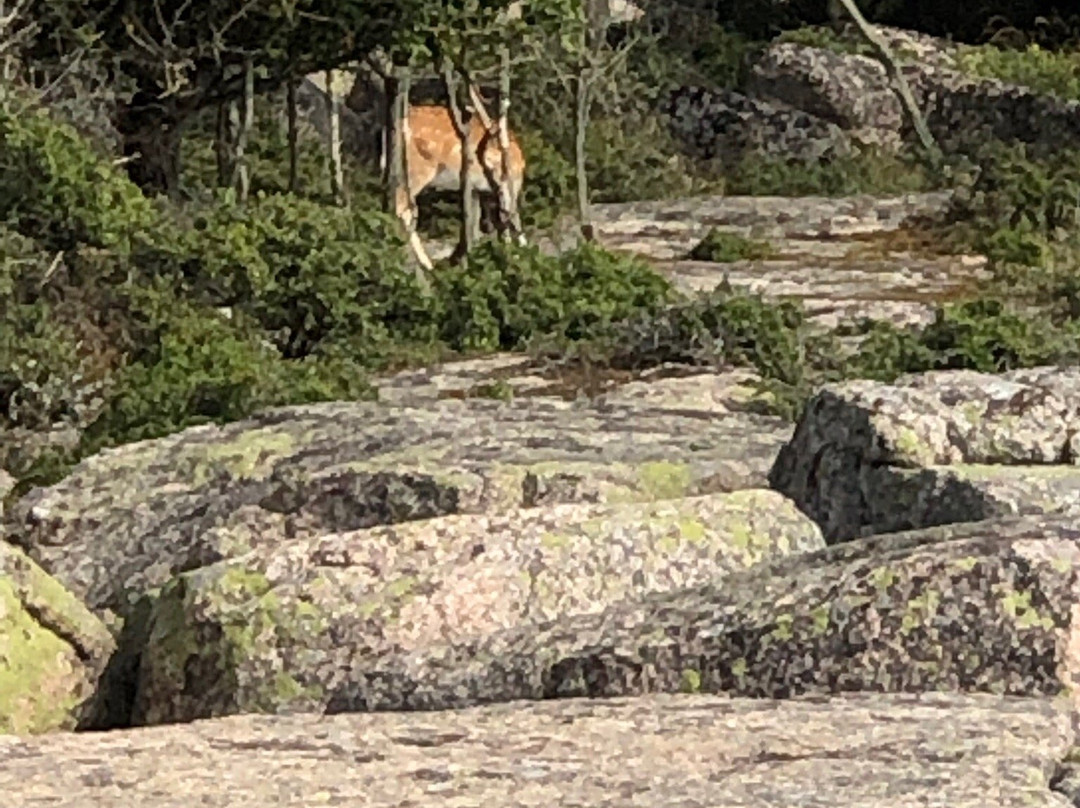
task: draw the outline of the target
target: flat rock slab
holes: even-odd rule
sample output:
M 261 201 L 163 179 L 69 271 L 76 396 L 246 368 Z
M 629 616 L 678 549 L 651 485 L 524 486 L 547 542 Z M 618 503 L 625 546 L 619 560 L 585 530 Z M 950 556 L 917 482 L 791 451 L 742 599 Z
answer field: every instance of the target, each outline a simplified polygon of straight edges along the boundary
M 166 586 L 153 605 L 140 664 L 133 718 L 136 724 L 174 722 L 241 712 L 278 712 L 284 709 L 322 710 L 334 693 L 385 654 L 599 610 L 628 596 L 701 584 L 761 562 L 825 547 L 817 526 L 774 491 L 757 490 L 657 502 L 614 505 L 567 504 L 518 510 L 501 516 L 458 515 L 286 543 L 188 573 Z
M 986 277 L 985 260 L 970 256 L 897 256 L 866 258 L 736 261 L 727 264 L 685 260 L 660 263 L 657 269 L 679 289 L 688 293 L 708 292 L 725 280 L 737 289 L 773 300 L 785 299 L 799 301 L 813 320 L 824 327 L 831 328 L 863 317 L 890 322 L 899 327 L 926 325 L 933 321 L 936 309 L 942 302 L 969 294 Z
M 0 733 L 30 733 L 74 728 L 91 714 L 97 681 L 115 647 L 109 630 L 73 596 L 45 573 L 20 550 L 0 540 Z
M 0 789 L 9 805 L 58 808 L 272 808 L 279 806 L 520 806 L 720 806 L 724 808 L 796 805 L 806 808 L 986 808 L 1066 808 L 1070 803 L 1050 789 L 1050 780 L 1074 739 L 1068 716 L 1048 700 L 934 695 L 898 696 L 864 694 L 826 700 L 765 701 L 686 696 L 520 703 L 441 713 L 322 716 L 244 716 L 106 733 L 53 735 L 32 740 L 0 737 Z
M 849 197 L 716 196 L 594 205 L 592 210 L 599 239 L 640 231 L 643 224 L 677 231 L 689 222 L 703 230 L 713 227 L 742 227 L 746 236 L 757 238 L 813 238 L 877 233 L 898 228 L 915 217 L 932 217 L 944 213 L 953 199 L 951 190 L 884 197 L 864 195 Z
M 775 488 L 790 497 L 821 526 L 828 540 L 835 541 L 876 532 L 956 521 L 972 521 L 1000 513 L 1046 512 L 1075 505 L 1080 487 L 1077 435 L 1080 430 L 1080 368 L 1038 368 L 995 375 L 964 371 L 941 371 L 903 378 L 893 385 L 862 380 L 827 386 L 809 401 L 791 441 L 779 455 L 769 478 Z
M 607 697 L 685 691 L 768 698 L 859 691 L 913 692 L 952 691 L 1031 696 L 1065 695 L 1080 705 L 1080 533 L 1073 519 L 1021 518 L 955 525 L 865 539 L 755 567 L 710 584 L 623 601 L 597 614 L 585 614 L 388 659 L 331 703 L 331 711 L 444 709 L 520 699 Z
M 386 375 L 376 379 L 379 402 L 389 405 L 419 407 L 444 399 L 483 398 L 503 400 L 519 397 L 555 397 L 571 401 L 590 400 L 595 403 L 658 407 L 698 416 L 710 415 L 729 415 L 746 412 L 748 402 L 761 398 L 757 385 L 761 378 L 748 370 L 736 369 L 714 372 L 684 365 L 664 364 L 634 372 L 604 368 L 583 369 L 577 362 L 551 361 L 515 353 L 505 353 L 480 358 L 452 361 Z
M 790 435 L 790 425 L 778 418 L 747 414 L 717 417 L 712 409 L 675 411 L 625 397 L 617 402 L 592 406 L 548 398 L 441 400 L 416 408 L 368 403 L 338 403 L 273 410 L 226 427 L 195 427 L 163 439 L 127 445 L 88 458 L 58 485 L 30 492 L 4 516 L 8 535 L 93 609 L 124 610 L 146 590 L 163 584 L 175 574 L 247 552 L 252 547 L 215 539 L 252 518 L 251 509 L 291 517 L 281 522 L 283 533 L 263 532 L 260 539 L 270 544 L 288 536 L 321 535 L 456 513 L 493 513 L 557 502 L 650 501 L 761 487 L 779 449 Z

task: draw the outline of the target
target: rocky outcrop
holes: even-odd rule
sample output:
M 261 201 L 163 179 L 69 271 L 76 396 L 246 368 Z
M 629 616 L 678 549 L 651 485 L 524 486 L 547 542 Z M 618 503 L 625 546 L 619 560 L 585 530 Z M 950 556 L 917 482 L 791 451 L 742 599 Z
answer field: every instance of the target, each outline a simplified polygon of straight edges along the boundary
M 894 149 L 899 146 L 903 114 L 898 97 L 891 87 L 881 61 L 866 56 L 837 53 L 787 42 L 771 44 L 751 71 L 747 89 L 755 97 L 779 101 L 793 108 L 803 110 L 837 127 L 860 143 Z
M 861 691 L 891 692 L 958 691 L 1034 696 L 1066 695 L 1080 705 L 1080 547 L 1073 519 L 1038 518 L 984 521 L 866 539 L 755 567 L 713 583 L 624 601 L 597 614 L 577 615 L 534 628 L 506 630 L 486 637 L 393 657 L 330 699 L 331 711 L 449 709 L 518 699 L 593 698 L 684 691 L 782 699 L 803 695 Z
M 736 159 L 748 148 L 759 154 L 774 154 L 773 143 L 783 143 L 782 154 L 810 162 L 848 152 L 850 142 L 893 152 L 914 136 L 884 67 L 877 57 L 855 52 L 866 49 L 859 34 L 849 30 L 844 38 L 852 52 L 840 52 L 787 41 L 773 41 L 752 66 L 744 95 L 695 87 L 679 88 L 667 103 L 672 130 L 698 157 L 730 151 Z M 962 46 L 910 32 L 882 27 L 879 31 L 889 43 L 933 135 L 947 151 L 963 152 L 992 140 L 1026 142 L 1036 151 L 1056 150 L 1066 143 L 1080 143 L 1080 102 L 1040 93 L 1027 87 L 964 73 L 960 59 Z
M 743 413 L 718 419 L 698 410 L 673 411 L 633 400 L 593 407 L 549 398 L 523 398 L 507 403 L 486 399 L 444 400 L 413 408 L 357 402 L 277 409 L 229 426 L 193 428 L 167 438 L 124 446 L 87 459 L 59 484 L 27 494 L 5 516 L 8 540 L 19 544 L 91 608 L 123 613 L 146 591 L 165 584 L 174 575 L 282 541 L 458 513 L 501 513 L 517 508 L 562 502 L 645 501 L 762 487 L 777 451 L 791 433 L 782 419 Z
M 948 805 L 953 808 L 1061 808 L 1069 803 L 1051 789 L 1060 778 L 1057 765 L 1075 740 L 1068 715 L 1048 700 L 934 695 L 894 696 L 864 694 L 831 699 L 776 702 L 696 696 L 664 696 L 611 700 L 567 700 L 418 715 L 247 716 L 105 734 L 55 735 L 31 740 L 0 737 L 0 792 L 19 805 L 181 808 L 264 808 L 277 805 L 460 806 L 797 805 L 820 808 Z
M 60 729 L 72 729 L 93 713 L 97 682 L 115 646 L 108 629 L 76 599 L 17 548 L 0 541 L 0 733 L 32 733 Z
M 824 387 L 807 405 L 792 440 L 781 452 L 769 478 L 775 488 L 791 498 L 822 527 L 828 540 L 1012 514 L 1036 514 L 1080 505 L 1080 470 L 1076 439 L 1080 426 L 1080 369 L 1039 368 L 994 375 L 963 371 L 940 371 L 902 379 L 893 385 L 860 380 Z
M 595 611 L 632 595 L 699 585 L 756 563 L 825 547 L 818 528 L 787 501 L 771 491 L 745 491 L 641 504 L 601 505 L 570 504 L 518 510 L 502 516 L 452 516 L 286 543 L 186 574 L 166 586 L 154 604 L 140 666 L 133 718 L 136 723 L 164 723 L 241 712 L 279 712 L 284 709 L 323 710 L 333 693 L 349 686 L 384 655 Z
M 811 163 L 825 161 L 850 154 L 852 150 L 849 136 L 834 123 L 793 106 L 751 98 L 730 90 L 712 90 L 701 87 L 681 87 L 670 96 L 665 114 L 669 116 L 671 130 L 691 155 L 706 160 L 718 159 L 726 163 L 734 163 L 752 153 Z
M 1028 143 L 1032 154 L 1044 154 L 1080 144 L 1080 102 L 1039 93 L 1028 88 L 994 79 L 975 78 L 957 71 L 943 70 L 921 72 L 909 67 L 907 71 L 914 95 L 927 119 L 928 126 L 946 149 L 960 151 L 995 140 Z

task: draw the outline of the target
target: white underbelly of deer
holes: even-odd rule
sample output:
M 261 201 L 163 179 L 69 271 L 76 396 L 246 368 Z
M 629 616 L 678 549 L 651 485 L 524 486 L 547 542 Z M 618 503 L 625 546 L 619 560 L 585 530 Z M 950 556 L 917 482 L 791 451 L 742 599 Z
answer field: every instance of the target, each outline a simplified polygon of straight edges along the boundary
M 439 167 L 438 171 L 427 187 L 444 191 L 460 190 L 460 163 L 448 165 L 443 165 Z M 495 192 L 485 173 L 476 165 L 471 173 L 471 179 L 474 189 L 481 192 Z M 497 176 L 502 172 L 497 170 Z

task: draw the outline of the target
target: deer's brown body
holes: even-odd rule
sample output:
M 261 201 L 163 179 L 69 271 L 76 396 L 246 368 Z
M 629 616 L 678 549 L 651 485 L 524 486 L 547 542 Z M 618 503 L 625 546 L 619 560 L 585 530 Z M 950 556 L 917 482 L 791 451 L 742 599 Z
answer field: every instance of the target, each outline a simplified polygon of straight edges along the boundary
M 396 215 L 401 219 L 409 235 L 410 245 L 423 265 L 430 269 L 432 264 L 419 239 L 416 229 L 415 199 L 426 187 L 452 191 L 460 188 L 463 156 L 461 141 L 454 126 L 450 111 L 446 106 L 424 105 L 410 107 L 404 128 L 407 174 L 405 187 L 398 189 L 394 206 Z M 497 127 L 483 115 L 476 115 L 469 126 L 469 141 L 475 151 L 476 157 L 469 179 L 474 189 L 481 192 L 501 193 L 505 189 L 503 151 L 499 142 Z M 524 154 L 512 133 L 508 132 L 508 158 L 510 199 L 500 198 L 500 207 L 510 213 L 511 223 L 523 243 L 517 204 L 524 178 L 525 164 Z

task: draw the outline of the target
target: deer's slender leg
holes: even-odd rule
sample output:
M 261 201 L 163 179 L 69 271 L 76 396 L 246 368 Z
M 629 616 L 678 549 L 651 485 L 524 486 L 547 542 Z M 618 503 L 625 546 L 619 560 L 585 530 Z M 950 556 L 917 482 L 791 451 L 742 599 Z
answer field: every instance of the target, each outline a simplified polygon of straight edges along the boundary
M 512 236 L 517 243 L 522 246 L 526 244 L 526 240 L 521 222 L 519 210 L 519 203 L 522 187 L 522 177 L 511 176 L 506 184 L 501 182 L 498 186 L 500 217 L 503 238 L 507 240 Z
M 395 213 L 405 228 L 410 247 L 421 265 L 428 270 L 433 269 L 433 264 L 422 243 L 417 231 L 418 216 L 415 201 L 404 188 L 397 188 L 395 195 Z

